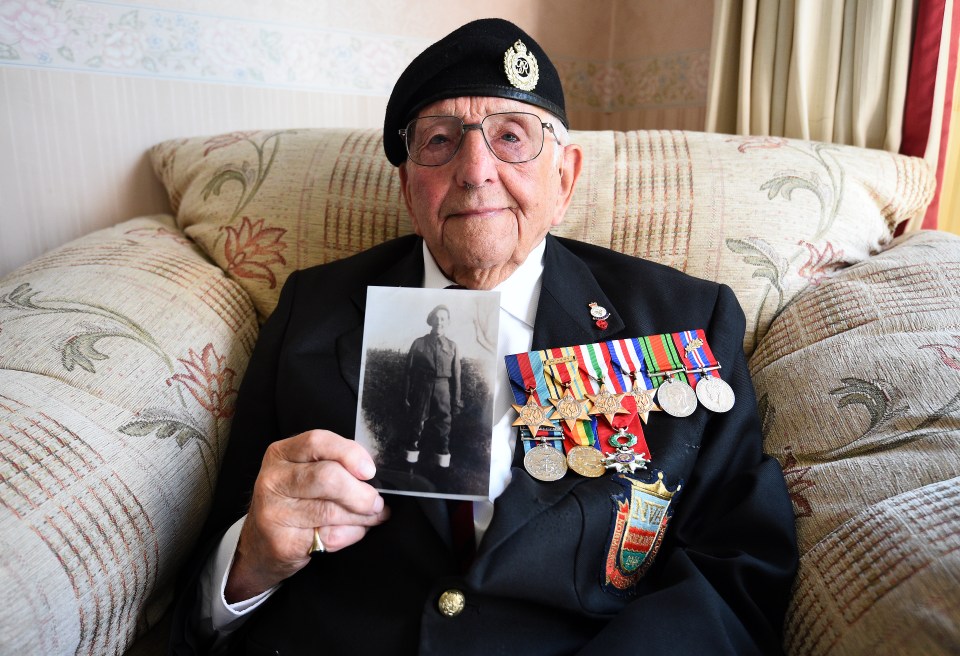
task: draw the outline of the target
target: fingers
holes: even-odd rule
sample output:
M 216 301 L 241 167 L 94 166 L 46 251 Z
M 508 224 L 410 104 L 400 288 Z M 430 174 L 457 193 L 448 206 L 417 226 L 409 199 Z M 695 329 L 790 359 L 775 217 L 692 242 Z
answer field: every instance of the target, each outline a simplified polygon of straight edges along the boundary
M 359 480 L 369 480 L 375 475 L 376 469 L 372 458 L 367 451 L 353 440 L 349 440 L 329 431 L 321 430 L 312 430 L 288 439 L 274 443 L 270 448 L 276 450 L 279 456 L 287 461 L 304 463 L 324 461 L 334 461 L 339 463 Z
M 326 431 L 312 431 L 276 443 L 269 448 L 261 470 L 261 484 L 273 494 L 282 499 L 331 501 L 354 515 L 378 515 L 385 504 L 377 491 L 360 477 L 375 474 L 373 462 L 366 450 L 351 441 Z M 323 457 L 319 460 L 308 459 Z
M 373 527 L 385 521 L 389 516 L 389 510 L 380 498 L 379 509 L 373 513 L 357 513 L 351 511 L 343 505 L 334 501 L 326 500 L 302 500 L 295 512 L 296 516 L 300 518 L 305 527 L 344 526 Z

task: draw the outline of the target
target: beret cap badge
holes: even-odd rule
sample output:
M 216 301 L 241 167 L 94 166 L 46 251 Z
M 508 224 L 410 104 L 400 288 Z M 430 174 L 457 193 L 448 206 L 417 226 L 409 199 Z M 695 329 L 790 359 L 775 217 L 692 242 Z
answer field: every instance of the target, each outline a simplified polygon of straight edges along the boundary
M 504 67 L 509 83 L 515 87 L 524 91 L 530 91 L 534 90 L 539 79 L 539 67 L 535 56 L 531 53 L 519 38 L 510 49 L 509 47 L 504 55 Z

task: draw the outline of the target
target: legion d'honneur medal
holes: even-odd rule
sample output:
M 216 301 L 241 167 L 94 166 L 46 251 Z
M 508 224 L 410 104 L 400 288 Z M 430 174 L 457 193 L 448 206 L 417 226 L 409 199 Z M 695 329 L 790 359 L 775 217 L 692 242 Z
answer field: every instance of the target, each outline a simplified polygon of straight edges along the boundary
M 604 458 L 604 466 L 609 469 L 614 469 L 621 473 L 634 473 L 639 469 L 644 469 L 650 461 L 645 452 L 637 453 L 634 448 L 638 441 L 637 436 L 627 432 L 627 426 L 618 427 L 617 432 L 609 437 L 609 444 L 617 450 Z

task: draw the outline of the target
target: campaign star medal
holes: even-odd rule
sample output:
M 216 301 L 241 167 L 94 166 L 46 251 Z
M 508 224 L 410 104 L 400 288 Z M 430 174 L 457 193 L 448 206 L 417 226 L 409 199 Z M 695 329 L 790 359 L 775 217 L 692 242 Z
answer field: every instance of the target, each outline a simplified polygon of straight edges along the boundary
M 583 403 L 574 397 L 569 386 L 565 386 L 565 392 L 560 399 L 549 398 L 550 402 L 555 406 L 555 414 L 549 419 L 562 419 L 572 431 L 577 421 L 590 421 L 590 417 L 587 413 Z
M 537 401 L 535 395 L 529 389 L 526 405 L 512 404 L 513 408 L 518 412 L 519 416 L 511 426 L 526 426 L 532 435 L 536 436 L 538 431 L 541 427 L 548 428 L 555 428 L 555 424 L 547 417 L 547 411 L 551 410 L 550 406 L 541 406 Z
M 609 437 L 608 442 L 616 451 L 610 454 L 603 459 L 604 466 L 608 469 L 614 469 L 621 473 L 634 473 L 639 469 L 645 469 L 650 460 L 646 456 L 646 452 L 636 453 L 632 448 L 638 441 L 636 435 L 627 432 L 626 426 L 620 428 L 614 434 Z
M 636 384 L 636 379 L 634 379 L 634 385 L 629 394 L 634 397 L 636 402 L 638 415 L 644 423 L 648 422 L 650 412 L 662 410 L 654 403 L 654 398 L 656 390 L 642 388 Z
M 600 390 L 596 395 L 586 394 L 587 398 L 591 400 L 592 406 L 589 412 L 590 415 L 603 415 L 612 426 L 614 414 L 629 414 L 629 412 L 622 404 L 622 400 L 626 394 L 615 394 L 606 389 L 606 384 L 601 384 Z
M 504 53 L 504 69 L 509 82 L 515 87 L 524 91 L 531 91 L 535 89 L 539 79 L 539 68 L 536 58 L 521 41 L 517 40 L 514 45 Z

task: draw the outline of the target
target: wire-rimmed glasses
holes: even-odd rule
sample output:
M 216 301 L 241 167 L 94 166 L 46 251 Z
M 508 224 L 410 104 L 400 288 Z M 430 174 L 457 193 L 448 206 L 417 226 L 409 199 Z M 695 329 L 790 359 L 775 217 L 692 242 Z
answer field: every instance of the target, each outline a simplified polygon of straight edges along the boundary
M 537 158 L 543 149 L 545 129 L 554 132 L 552 124 L 544 122 L 537 115 L 524 112 L 492 113 L 476 124 L 466 124 L 457 116 L 425 116 L 413 120 L 398 132 L 405 143 L 409 159 L 418 165 L 427 166 L 440 166 L 451 161 L 458 151 L 468 130 L 480 130 L 488 147 L 499 160 L 509 163 L 523 163 Z

